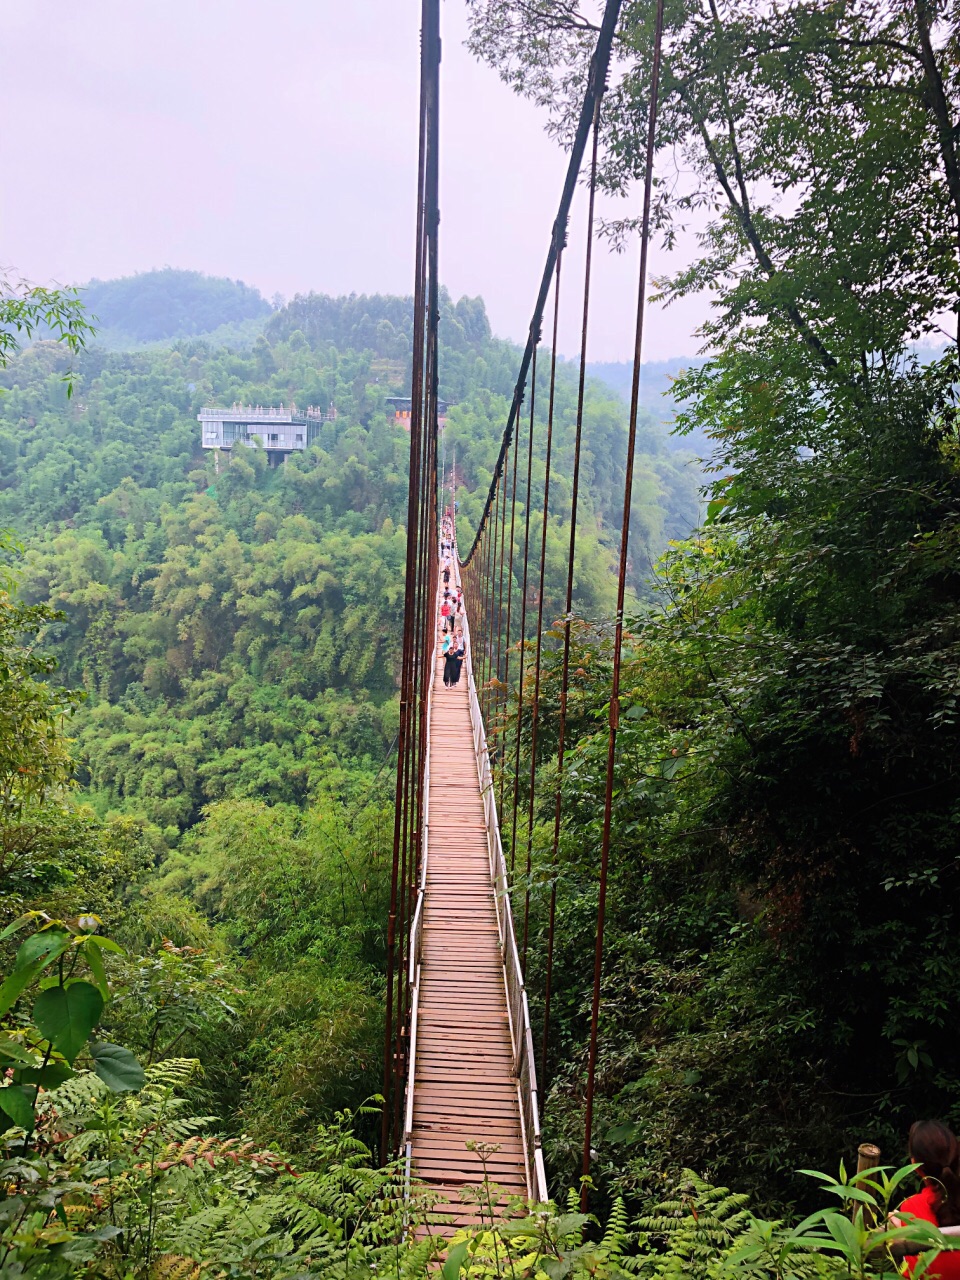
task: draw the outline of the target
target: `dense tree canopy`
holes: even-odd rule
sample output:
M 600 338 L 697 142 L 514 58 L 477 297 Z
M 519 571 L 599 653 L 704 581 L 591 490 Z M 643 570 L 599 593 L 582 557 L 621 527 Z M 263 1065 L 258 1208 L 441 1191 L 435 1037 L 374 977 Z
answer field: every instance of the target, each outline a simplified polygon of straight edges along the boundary
M 78 366 L 77 396 L 69 403 L 58 374 L 66 356 L 50 343 L 31 347 L 9 368 L 0 408 L 0 519 L 30 534 L 23 591 L 30 602 L 51 602 L 65 614 L 51 629 L 65 680 L 90 695 L 73 724 L 81 755 L 80 783 L 101 808 L 145 814 L 172 838 L 196 821 L 204 803 L 234 795 L 302 805 L 330 769 L 379 766 L 397 731 L 398 616 L 402 606 L 407 435 L 384 407 L 384 396 L 404 390 L 405 361 L 384 362 L 377 346 L 380 324 L 409 313 L 405 299 L 313 299 L 298 303 L 275 320 L 307 326 L 243 355 L 180 342 L 174 349 L 133 355 L 89 351 Z M 444 363 L 453 407 L 445 441 L 465 489 L 478 489 L 489 476 L 515 356 L 512 346 L 491 340 L 481 302 L 467 299 L 446 308 L 458 321 Z M 263 449 L 238 450 L 218 461 L 200 450 L 196 411 L 205 403 L 312 403 L 337 409 L 311 448 L 274 468 Z M 608 584 L 607 506 L 623 460 L 624 406 L 592 386 L 588 404 L 595 504 L 585 517 L 581 603 L 594 614 L 602 609 Z M 695 475 L 648 424 L 641 463 L 645 483 L 637 507 L 641 567 L 695 523 Z M 564 369 L 558 415 L 562 447 L 568 448 L 575 406 L 573 371 Z M 348 343 L 341 351 L 327 333 Z

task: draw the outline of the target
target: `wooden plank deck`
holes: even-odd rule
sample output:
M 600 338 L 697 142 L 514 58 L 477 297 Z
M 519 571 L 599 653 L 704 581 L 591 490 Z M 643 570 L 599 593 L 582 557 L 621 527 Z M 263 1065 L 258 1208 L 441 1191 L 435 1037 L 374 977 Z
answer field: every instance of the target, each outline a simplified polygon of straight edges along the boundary
M 480 1158 L 465 1145 L 472 1140 L 499 1147 L 488 1160 L 489 1176 L 509 1194 L 528 1195 L 517 1079 L 513 1070 L 513 1052 L 482 802 L 470 720 L 466 661 L 459 684 L 449 691 L 442 683 L 443 659 L 439 659 L 434 675 L 430 723 L 429 841 L 425 892 L 412 1134 L 412 1171 L 437 1192 L 437 1209 L 450 1214 L 456 1226 L 476 1221 L 476 1211 L 459 1201 L 461 1188 L 480 1185 L 484 1176 Z

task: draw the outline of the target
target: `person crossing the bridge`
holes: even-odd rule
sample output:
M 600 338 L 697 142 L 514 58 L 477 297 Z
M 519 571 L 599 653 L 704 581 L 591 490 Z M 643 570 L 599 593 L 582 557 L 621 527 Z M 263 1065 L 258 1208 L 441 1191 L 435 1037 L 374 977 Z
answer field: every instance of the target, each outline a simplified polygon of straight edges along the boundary
M 449 625 L 453 609 L 447 592 L 445 596 L 441 605 L 440 613 L 441 619 L 441 630 L 445 633 L 453 627 Z
M 444 635 L 441 647 L 441 653 L 444 658 L 443 682 L 446 688 L 450 689 L 455 682 L 455 639 L 452 633 Z
M 451 683 L 454 687 L 459 683 L 462 667 L 465 656 L 465 643 L 462 631 L 458 630 L 455 637 L 451 650 L 452 676 Z

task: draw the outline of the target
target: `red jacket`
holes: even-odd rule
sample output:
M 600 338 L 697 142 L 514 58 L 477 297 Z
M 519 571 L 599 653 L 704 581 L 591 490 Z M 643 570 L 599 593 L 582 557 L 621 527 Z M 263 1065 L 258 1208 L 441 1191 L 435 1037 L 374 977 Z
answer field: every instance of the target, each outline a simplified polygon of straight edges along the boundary
M 918 1219 L 938 1225 L 935 1208 L 939 1198 L 939 1191 L 931 1185 L 925 1185 L 919 1193 L 906 1199 L 897 1210 L 897 1217 L 909 1214 Z M 924 1275 L 932 1280 L 960 1280 L 960 1251 L 956 1252 L 942 1252 L 935 1256 Z M 907 1273 L 911 1275 L 917 1262 L 917 1254 L 905 1259 Z

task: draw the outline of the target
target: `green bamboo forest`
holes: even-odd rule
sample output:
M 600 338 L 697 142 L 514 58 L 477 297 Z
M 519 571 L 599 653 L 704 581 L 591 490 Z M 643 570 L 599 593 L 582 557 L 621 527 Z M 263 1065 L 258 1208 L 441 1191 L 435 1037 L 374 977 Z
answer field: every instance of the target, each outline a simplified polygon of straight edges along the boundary
M 960 1127 L 960 366 L 960 14 L 948 3 L 666 4 L 625 0 L 601 120 L 600 192 L 624 197 L 643 181 L 652 50 L 662 44 L 651 233 L 668 246 L 697 227 L 694 257 L 647 289 L 667 303 L 709 292 L 700 356 L 642 364 L 626 563 L 619 567 L 633 366 L 600 361 L 557 358 L 551 392 L 549 332 L 537 353 L 530 500 L 514 485 L 515 532 L 504 536 L 518 594 L 524 521 L 544 566 L 536 757 L 530 755 L 532 675 L 490 681 L 493 786 L 519 800 L 520 830 L 501 816 L 535 1037 L 551 1004 L 538 1085 L 550 1204 L 504 1203 L 492 1177 L 471 1193 L 478 1223 L 452 1236 L 435 1227 L 435 1202 L 381 1137 L 404 633 L 411 425 L 397 408 L 417 381 L 414 296 L 308 291 L 269 300 L 240 280 L 169 267 L 69 288 L 31 286 L 6 273 L 0 302 L 0 1276 L 36 1280 L 298 1280 L 303 1276 L 565 1280 L 959 1276 L 960 1174 L 956 1146 L 932 1175 L 906 1138 L 916 1120 Z M 455 505 L 461 554 L 482 527 L 522 348 L 492 332 L 483 298 L 439 292 L 440 508 Z M 470 53 L 538 107 L 558 142 L 570 147 L 600 23 L 561 1 L 467 0 Z M 203 447 L 200 412 L 229 405 L 318 408 L 309 443 L 279 460 L 259 437 L 229 449 Z M 589 1068 L 601 844 L 610 848 L 596 1062 Z M 595 1070 L 588 1210 L 580 1179 L 587 1072 Z M 934 1199 L 929 1223 L 895 1216 L 922 1176 Z M 570 615 L 565 606 L 575 450 L 580 450 Z M 636 245 L 634 215 L 600 228 L 616 248 Z M 620 682 L 615 762 L 607 764 L 613 666 Z M 879 1166 L 856 1172 L 863 1143 L 879 1147 Z M 618 571 L 626 590 L 620 662 Z

